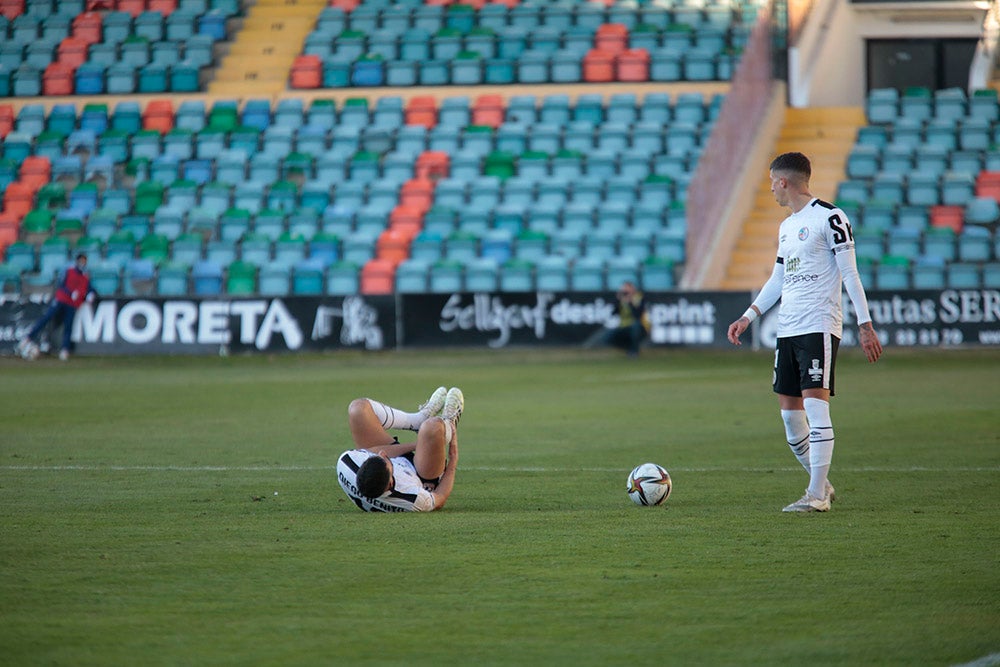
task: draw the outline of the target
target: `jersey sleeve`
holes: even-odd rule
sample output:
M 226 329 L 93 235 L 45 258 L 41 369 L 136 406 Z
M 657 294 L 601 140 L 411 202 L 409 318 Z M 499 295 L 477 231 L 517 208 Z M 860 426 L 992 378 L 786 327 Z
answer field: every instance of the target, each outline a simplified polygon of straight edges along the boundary
M 845 213 L 840 208 L 832 208 L 827 219 L 828 223 L 825 230 L 827 245 L 835 254 L 849 249 L 853 249 L 854 245 L 854 241 L 853 230 L 850 221 Z
M 844 286 L 853 304 L 858 324 L 864 324 L 872 321 L 864 288 L 860 279 L 860 275 L 857 268 L 856 257 L 853 246 L 844 251 L 835 253 L 836 260 Z
M 776 260 L 771 276 L 761 289 L 752 304 L 763 314 L 775 304 L 781 297 L 784 278 L 784 259 L 779 256 Z

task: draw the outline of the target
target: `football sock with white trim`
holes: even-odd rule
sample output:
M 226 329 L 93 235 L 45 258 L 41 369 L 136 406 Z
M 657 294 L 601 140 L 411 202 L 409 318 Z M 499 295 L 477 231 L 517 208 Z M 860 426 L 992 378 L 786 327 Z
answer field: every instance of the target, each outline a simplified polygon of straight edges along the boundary
M 781 410 L 781 416 L 784 423 L 786 434 L 786 440 L 793 454 L 805 469 L 808 474 L 810 471 L 810 452 L 809 439 L 810 433 L 809 424 L 804 410 Z
M 830 405 L 828 401 L 812 398 L 805 398 L 803 402 L 810 427 L 809 443 L 810 447 L 810 482 L 808 488 L 809 494 L 817 498 L 824 498 L 826 493 L 826 485 L 834 448 L 834 432 L 830 415 Z
M 397 409 L 375 400 L 371 399 L 367 399 L 380 422 L 385 430 L 396 429 L 402 429 L 415 431 L 419 430 L 421 424 L 427 419 L 427 415 L 422 412 L 409 413 Z

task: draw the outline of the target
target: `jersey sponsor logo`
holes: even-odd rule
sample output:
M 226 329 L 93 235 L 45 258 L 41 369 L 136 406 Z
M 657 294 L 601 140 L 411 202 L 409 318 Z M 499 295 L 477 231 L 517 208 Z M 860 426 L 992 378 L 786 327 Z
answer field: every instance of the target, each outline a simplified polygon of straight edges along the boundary
M 804 241 L 808 239 L 809 235 L 809 229 L 806 227 L 802 227 L 798 233 L 798 238 L 800 241 Z
M 786 274 L 784 278 L 784 285 L 792 285 L 815 282 L 820 279 L 818 274 Z

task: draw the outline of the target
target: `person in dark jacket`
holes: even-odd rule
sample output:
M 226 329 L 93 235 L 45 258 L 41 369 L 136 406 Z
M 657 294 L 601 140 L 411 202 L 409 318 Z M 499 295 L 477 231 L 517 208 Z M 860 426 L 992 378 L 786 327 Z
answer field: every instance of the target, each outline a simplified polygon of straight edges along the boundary
M 648 334 L 650 325 L 642 292 L 638 290 L 634 283 L 626 280 L 617 292 L 619 323 L 617 327 L 606 331 L 604 340 L 606 344 L 623 349 L 631 356 L 638 355 L 641 343 Z
M 67 268 L 48 309 L 35 323 L 25 338 L 20 341 L 17 349 L 24 358 L 35 358 L 38 353 L 37 345 L 40 332 L 54 319 L 59 318 L 63 324 L 63 335 L 59 358 L 64 361 L 69 359 L 73 324 L 77 310 L 85 301 L 92 302 L 98 295 L 91 285 L 87 265 L 87 254 L 78 253 L 74 264 Z

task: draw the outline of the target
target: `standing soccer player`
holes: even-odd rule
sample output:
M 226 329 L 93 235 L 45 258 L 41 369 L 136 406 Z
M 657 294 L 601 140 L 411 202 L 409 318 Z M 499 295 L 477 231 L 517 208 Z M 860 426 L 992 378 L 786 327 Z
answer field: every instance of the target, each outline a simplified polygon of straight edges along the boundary
M 799 152 L 780 154 L 770 165 L 771 190 L 777 203 L 793 211 L 780 225 L 778 254 L 773 272 L 748 310 L 728 327 L 728 339 L 735 345 L 740 345 L 740 337 L 750 324 L 780 300 L 773 389 L 777 393 L 789 448 L 811 476 L 804 497 L 782 509 L 786 512 L 828 512 L 835 493 L 828 479 L 834 445 L 834 432 L 830 415 L 830 399 L 834 394 L 834 368 L 842 331 L 841 284 L 846 289 L 857 315 L 860 344 L 871 364 L 883 354 L 881 344 L 873 327 L 866 297 L 857 268 L 852 228 L 844 211 L 811 195 L 809 188 L 811 169 L 809 158 Z
M 81 252 L 76 255 L 76 262 L 66 269 L 48 309 L 35 323 L 28 333 L 18 344 L 18 351 L 24 358 L 34 358 L 37 354 L 37 342 L 41 332 L 49 322 L 58 317 L 62 319 L 63 333 L 59 357 L 63 361 L 68 360 L 72 346 L 71 336 L 76 312 L 85 301 L 93 302 L 98 294 L 91 285 L 87 265 L 87 255 Z

